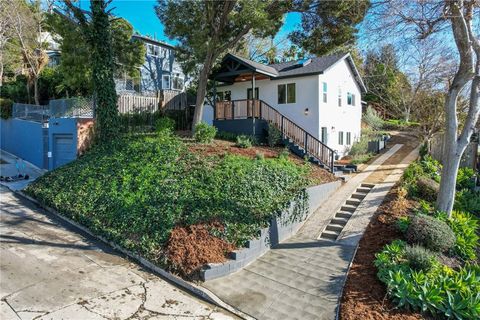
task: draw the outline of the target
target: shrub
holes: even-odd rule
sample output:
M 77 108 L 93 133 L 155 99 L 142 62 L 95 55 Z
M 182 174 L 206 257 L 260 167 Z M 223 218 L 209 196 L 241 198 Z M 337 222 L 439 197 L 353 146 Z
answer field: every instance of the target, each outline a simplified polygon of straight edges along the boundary
M 368 152 L 368 138 L 362 135 L 362 137 L 358 140 L 354 142 L 349 151 L 349 155 L 353 156 L 362 155 L 366 155 Z
M 397 227 L 400 232 L 405 233 L 408 229 L 408 228 L 411 223 L 411 218 L 408 216 L 402 216 L 404 217 L 400 217 L 396 222 Z
M 248 148 L 252 147 L 252 143 L 251 138 L 245 135 L 238 135 L 236 139 L 236 146 L 240 148 Z
M 268 124 L 267 135 L 267 142 L 270 147 L 273 147 L 281 144 L 282 140 L 282 135 L 281 131 L 273 124 L 271 123 Z
M 428 150 L 428 143 L 423 143 L 420 148 L 419 151 L 419 153 L 420 159 L 424 159 L 425 157 L 426 156 L 427 156 L 429 151 Z
M 278 155 L 278 158 L 281 159 L 288 159 L 288 158 L 290 154 L 289 150 L 286 146 Z
M 475 179 L 476 175 L 474 170 L 472 168 L 468 168 L 464 167 L 466 168 L 459 168 L 456 183 L 456 188 L 457 190 L 468 189 L 474 189 L 475 185 Z
M 367 154 L 359 155 L 352 156 L 351 164 L 355 164 L 354 165 L 365 163 L 369 161 L 374 155 L 370 153 Z
M 255 159 L 261 161 L 265 160 L 265 158 L 264 153 L 258 152 L 256 152 Z
M 407 190 L 410 197 L 416 197 L 418 194 L 417 179 L 422 176 L 424 176 L 424 172 L 422 167 L 419 162 L 412 162 L 405 170 L 402 179 L 402 183 L 403 185 Z
M 420 244 L 431 250 L 439 252 L 445 252 L 453 248 L 455 244 L 455 235 L 452 230 L 448 225 L 448 224 L 433 217 L 424 215 L 417 215 L 413 217 L 406 233 L 407 241 L 412 244 Z
M 383 127 L 384 122 L 383 120 L 378 114 L 376 110 L 369 106 L 366 111 L 367 112 L 363 115 L 363 119 L 372 129 L 377 130 L 381 130 Z
M 229 132 L 223 131 L 218 131 L 216 135 L 216 139 L 224 140 L 229 141 L 235 142 L 237 137 L 237 134 Z
M 449 218 L 444 214 L 438 215 L 438 218 L 446 222 L 450 227 L 455 235 L 456 240 L 454 250 L 457 255 L 466 260 L 476 260 L 476 250 L 478 246 L 479 238 L 478 233 L 478 219 L 469 213 L 457 211 L 452 211 L 451 217 Z
M 433 202 L 436 200 L 439 190 L 440 187 L 439 183 L 430 178 L 421 176 L 417 179 L 418 194 L 421 198 L 427 201 Z
M 172 119 L 168 117 L 162 117 L 158 119 L 157 119 L 155 123 L 155 127 L 156 131 L 160 133 L 164 132 L 171 133 L 174 131 L 175 127 L 175 121 Z
M 409 266 L 409 262 L 406 258 L 406 244 L 402 241 L 397 240 L 385 246 L 382 251 L 376 254 L 375 265 L 378 269 L 378 278 L 387 285 L 387 294 L 399 307 L 433 313 L 435 318 L 478 319 L 480 315 L 478 295 L 480 291 L 480 268 L 476 265 L 466 265 L 457 271 L 433 261 L 429 270 L 414 270 Z
M 0 118 L 5 119 L 12 117 L 12 115 L 13 101 L 9 99 L 0 98 Z
M 476 215 L 480 215 L 480 191 L 474 191 L 465 189 L 457 192 L 456 193 L 454 208 L 457 210 L 471 213 Z
M 200 143 L 211 143 L 215 137 L 217 130 L 214 126 L 208 125 L 207 123 L 201 122 L 195 126 L 194 135 L 195 140 Z
M 436 260 L 436 256 L 429 250 L 421 246 L 417 245 L 411 246 L 405 246 L 405 255 L 409 265 L 412 269 L 417 270 L 422 270 L 426 271 L 430 270 L 433 266 Z
M 440 178 L 442 166 L 437 160 L 433 159 L 430 155 L 426 155 L 420 162 L 424 174 L 428 176 L 430 178 L 438 182 L 440 181 Z

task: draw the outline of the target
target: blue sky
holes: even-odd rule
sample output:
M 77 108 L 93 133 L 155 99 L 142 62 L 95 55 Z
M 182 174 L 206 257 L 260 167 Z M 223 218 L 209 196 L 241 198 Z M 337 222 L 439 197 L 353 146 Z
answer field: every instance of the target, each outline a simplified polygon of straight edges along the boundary
M 173 43 L 175 42 L 165 37 L 163 26 L 154 12 L 154 7 L 157 2 L 156 0 L 113 0 L 111 7 L 114 8 L 113 13 L 118 16 L 122 17 L 129 21 L 133 26 L 135 30 L 144 35 L 149 35 L 165 42 Z M 300 14 L 288 14 L 284 25 L 277 35 L 277 38 L 283 38 L 300 23 Z M 90 0 L 80 0 L 80 6 L 84 9 L 89 9 L 90 5 Z

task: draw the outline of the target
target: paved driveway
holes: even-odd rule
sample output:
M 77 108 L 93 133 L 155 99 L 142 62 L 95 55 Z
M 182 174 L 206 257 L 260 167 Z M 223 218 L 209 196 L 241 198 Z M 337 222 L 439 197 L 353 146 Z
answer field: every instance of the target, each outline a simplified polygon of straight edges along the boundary
M 56 219 L 48 216 L 29 202 L 21 199 L 4 187 L 0 186 L 1 207 L 0 212 L 0 284 L 1 307 L 0 320 L 18 319 L 77 319 L 81 320 L 98 319 L 233 319 L 230 315 L 184 292 L 160 278 L 146 271 L 104 246 L 81 235 Z

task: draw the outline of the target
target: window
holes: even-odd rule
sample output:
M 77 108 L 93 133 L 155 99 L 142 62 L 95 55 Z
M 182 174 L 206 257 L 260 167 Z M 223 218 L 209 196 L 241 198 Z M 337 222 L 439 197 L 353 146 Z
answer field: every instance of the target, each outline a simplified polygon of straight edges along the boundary
M 327 83 L 325 82 L 323 82 L 323 102 L 326 103 L 327 103 Z
M 179 74 L 175 74 L 175 75 L 172 79 L 172 88 L 178 90 L 183 90 L 184 84 L 184 79 L 179 76 Z
M 355 106 L 355 95 L 351 93 L 347 93 L 347 105 Z
M 255 98 L 253 98 L 252 93 L 252 88 L 248 88 L 247 91 L 247 99 L 258 99 L 259 97 L 259 89 L 257 88 L 255 88 Z
M 292 83 L 288 84 L 284 84 L 278 85 L 278 104 L 293 103 L 297 102 L 296 101 L 296 88 L 295 83 Z
M 162 89 L 170 89 L 170 75 L 163 75 L 162 80 Z
M 343 131 L 339 131 L 338 134 L 338 143 L 339 145 L 343 145 L 344 141 L 343 140 L 344 135 L 343 134 L 344 132 Z
M 347 132 L 346 135 L 346 145 L 351 145 L 351 132 Z
M 327 134 L 327 127 L 322 127 L 321 130 L 321 142 L 325 144 L 327 144 L 328 137 Z
M 338 106 L 341 107 L 342 105 L 342 92 L 340 87 L 338 90 Z

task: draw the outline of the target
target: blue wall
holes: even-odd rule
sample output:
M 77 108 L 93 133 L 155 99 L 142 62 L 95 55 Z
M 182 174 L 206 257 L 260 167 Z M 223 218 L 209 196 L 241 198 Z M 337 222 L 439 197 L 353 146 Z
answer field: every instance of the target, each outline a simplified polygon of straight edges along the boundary
M 263 139 L 265 135 L 265 132 L 268 128 L 268 124 L 265 120 L 250 118 L 245 119 L 225 120 L 213 120 L 213 125 L 220 131 L 231 132 L 231 133 L 248 135 L 251 136 L 255 136 L 258 138 Z
M 76 158 L 77 148 L 77 118 L 49 118 L 48 142 L 48 151 L 52 152 L 52 156 L 48 160 L 49 164 L 48 165 L 49 170 L 55 169 L 55 157 L 57 156 L 54 151 L 54 147 L 55 135 L 67 135 L 71 134 L 73 137 L 73 143 L 70 151 L 71 153 L 70 157 L 74 159 Z
M 18 119 L 10 119 L 6 120 L 2 119 L 0 121 L 1 143 L 0 148 L 21 158 L 41 168 L 44 168 L 44 157 L 46 150 L 44 150 L 43 130 L 48 130 L 42 128 L 42 123 Z

